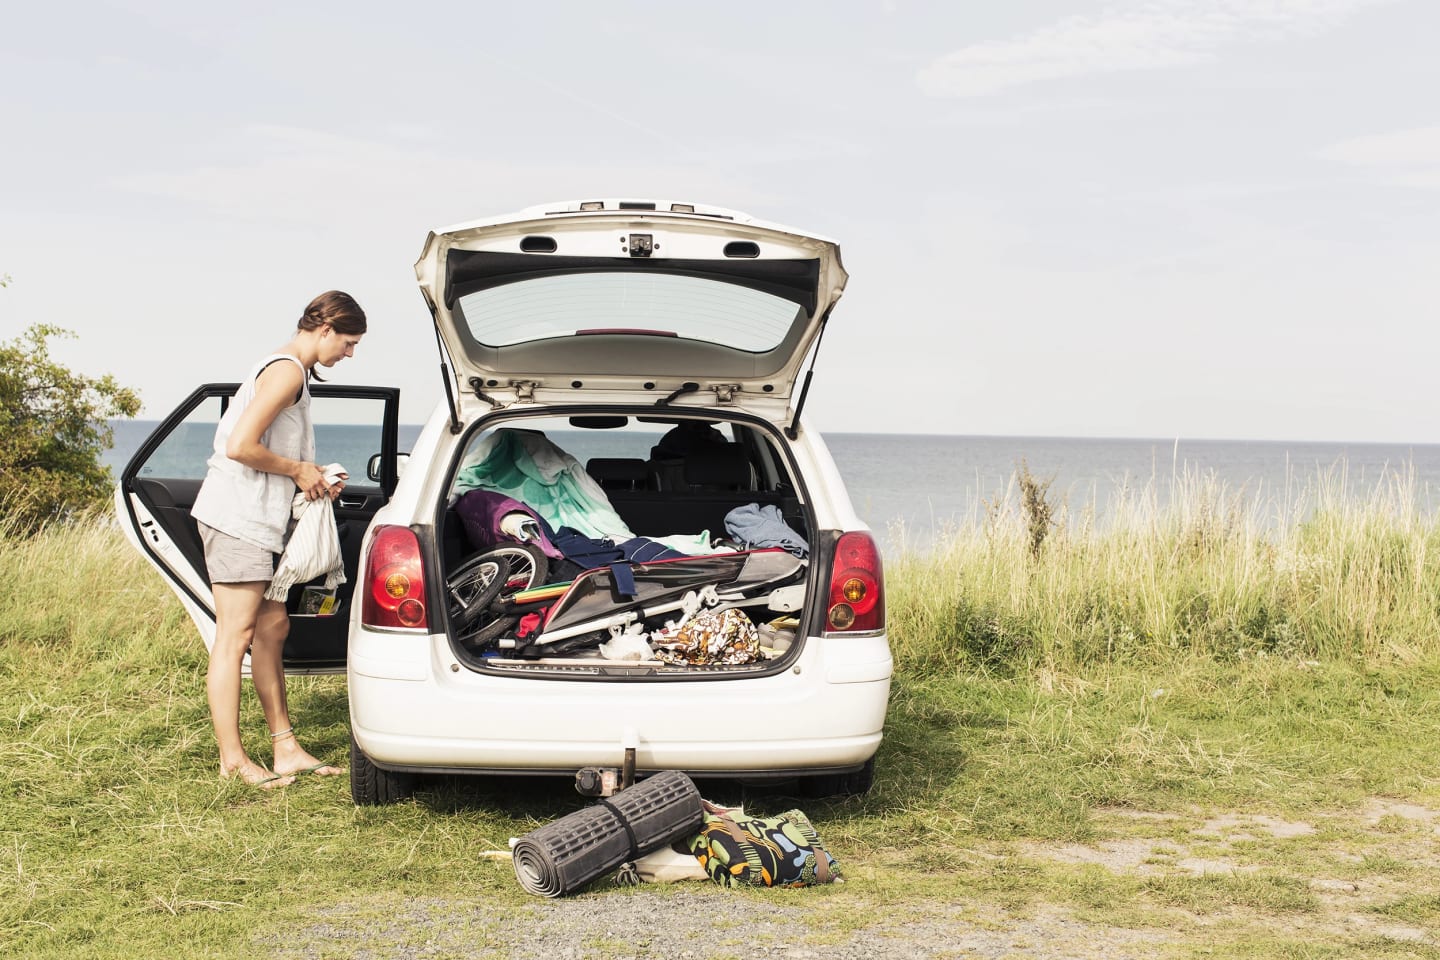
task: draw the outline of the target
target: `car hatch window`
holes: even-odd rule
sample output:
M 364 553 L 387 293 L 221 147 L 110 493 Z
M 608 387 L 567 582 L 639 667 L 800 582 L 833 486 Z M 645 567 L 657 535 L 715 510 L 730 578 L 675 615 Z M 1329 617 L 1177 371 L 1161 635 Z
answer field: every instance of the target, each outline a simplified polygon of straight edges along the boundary
M 509 283 L 472 292 L 459 298 L 458 311 L 475 341 L 490 346 L 502 346 L 593 331 L 647 333 L 722 344 L 744 351 L 761 352 L 775 348 L 787 335 L 801 310 L 794 301 L 730 283 L 680 275 L 608 272 L 555 275 Z

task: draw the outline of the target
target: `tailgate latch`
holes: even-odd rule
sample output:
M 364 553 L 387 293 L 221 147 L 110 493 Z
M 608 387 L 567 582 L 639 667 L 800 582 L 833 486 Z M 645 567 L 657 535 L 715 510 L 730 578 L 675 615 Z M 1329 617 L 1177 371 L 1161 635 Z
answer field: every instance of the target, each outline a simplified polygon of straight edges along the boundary
M 628 235 L 628 252 L 630 257 L 650 257 L 654 249 L 653 234 L 637 234 Z
M 737 383 L 731 383 L 727 384 L 712 384 L 711 389 L 715 393 L 717 400 L 717 404 L 724 405 L 734 403 L 735 395 L 742 390 L 742 385 Z
M 534 402 L 534 391 L 539 384 L 537 381 L 525 380 L 510 380 L 509 385 L 515 390 L 516 402 L 521 403 L 529 403 Z

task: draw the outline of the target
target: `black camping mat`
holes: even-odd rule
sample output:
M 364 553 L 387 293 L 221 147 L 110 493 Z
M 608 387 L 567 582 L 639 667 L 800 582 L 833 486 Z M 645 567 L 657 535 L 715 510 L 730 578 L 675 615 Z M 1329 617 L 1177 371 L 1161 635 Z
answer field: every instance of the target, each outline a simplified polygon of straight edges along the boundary
M 680 771 L 665 771 L 649 777 L 616 794 L 537 829 L 516 840 L 513 850 L 514 871 L 522 887 L 532 894 L 553 897 L 574 893 L 596 878 L 682 837 L 697 833 L 703 821 L 702 799 L 692 780 Z

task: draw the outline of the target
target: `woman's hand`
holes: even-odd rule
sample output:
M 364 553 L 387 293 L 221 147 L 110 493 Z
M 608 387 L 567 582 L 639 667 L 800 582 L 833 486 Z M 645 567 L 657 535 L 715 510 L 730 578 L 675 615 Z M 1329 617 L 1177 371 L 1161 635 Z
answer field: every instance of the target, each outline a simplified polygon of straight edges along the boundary
M 304 494 L 307 500 L 313 500 L 325 495 L 332 495 L 330 486 L 326 484 L 325 477 L 317 464 L 308 462 L 299 462 L 295 471 L 291 476 L 297 486 Z

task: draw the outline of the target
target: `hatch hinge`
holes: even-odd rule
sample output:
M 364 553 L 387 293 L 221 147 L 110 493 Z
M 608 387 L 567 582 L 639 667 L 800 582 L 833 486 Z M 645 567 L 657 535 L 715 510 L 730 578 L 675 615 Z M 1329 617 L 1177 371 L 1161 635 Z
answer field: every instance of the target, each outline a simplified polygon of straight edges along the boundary
M 541 385 L 539 381 L 525 380 L 510 380 L 509 385 L 515 391 L 517 403 L 534 403 L 534 391 Z
M 720 384 L 711 384 L 711 390 L 715 393 L 718 405 L 727 405 L 733 403 L 735 399 L 735 395 L 743 389 L 741 384 L 735 383 L 724 383 Z
M 499 409 L 504 408 L 505 404 L 484 392 L 484 384 L 481 378 L 477 377 L 471 377 L 468 382 L 475 395 L 481 400 L 490 403 L 492 409 Z

